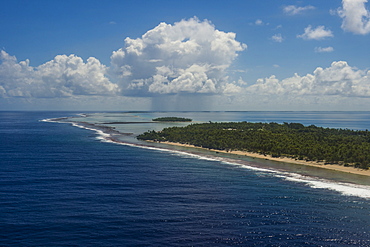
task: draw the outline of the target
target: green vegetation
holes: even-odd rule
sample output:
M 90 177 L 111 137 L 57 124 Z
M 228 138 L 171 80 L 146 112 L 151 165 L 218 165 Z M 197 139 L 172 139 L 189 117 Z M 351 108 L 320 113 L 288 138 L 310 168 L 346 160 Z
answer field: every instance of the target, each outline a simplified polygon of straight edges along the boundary
M 165 141 L 189 144 L 205 148 L 231 151 L 236 150 L 252 152 L 268 155 L 275 157 L 287 157 L 301 160 L 312 161 L 323 161 L 328 164 L 339 164 L 347 166 L 352 166 L 364 169 L 369 169 L 370 165 L 370 133 L 367 131 L 357 131 L 346 129 L 337 129 L 317 127 L 316 125 L 305 126 L 299 123 L 286 123 L 282 124 L 274 123 L 255 123 L 243 122 L 211 123 L 195 124 L 184 127 L 174 127 L 166 128 L 159 132 L 153 131 L 149 131 L 136 137 L 141 140 Z
M 166 122 L 190 122 L 193 120 L 188 118 L 172 117 L 162 117 L 158 118 L 152 119 L 153 121 Z

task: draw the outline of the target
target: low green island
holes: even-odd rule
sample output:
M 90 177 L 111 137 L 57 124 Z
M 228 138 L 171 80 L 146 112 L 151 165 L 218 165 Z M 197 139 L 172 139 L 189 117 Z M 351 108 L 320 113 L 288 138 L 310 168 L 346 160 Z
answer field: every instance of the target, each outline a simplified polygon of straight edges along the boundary
M 192 124 L 185 127 L 172 127 L 166 128 L 161 131 L 148 131 L 136 137 L 140 140 L 145 140 L 159 142 L 168 142 L 186 144 L 209 149 L 228 151 L 242 151 L 255 153 L 277 157 L 285 157 L 305 161 L 323 162 L 326 164 L 335 164 L 368 170 L 370 166 L 370 132 L 366 131 L 317 127 L 316 125 L 305 126 L 299 123 L 285 123 L 281 124 L 275 123 L 227 122 L 218 123 L 208 122 L 210 123 Z
M 158 118 L 152 119 L 152 121 L 163 122 L 191 122 L 192 120 L 193 119 L 178 117 L 162 117 Z

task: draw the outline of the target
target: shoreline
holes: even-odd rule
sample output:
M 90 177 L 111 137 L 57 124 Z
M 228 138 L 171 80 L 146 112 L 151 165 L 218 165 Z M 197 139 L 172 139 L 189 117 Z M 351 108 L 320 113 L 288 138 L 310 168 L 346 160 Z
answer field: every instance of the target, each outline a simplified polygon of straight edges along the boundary
M 288 163 L 306 166 L 308 166 L 331 170 L 358 175 L 366 176 L 370 177 L 370 169 L 366 170 L 352 167 L 346 167 L 341 165 L 333 164 L 324 164 L 324 162 L 307 161 L 301 160 L 297 160 L 292 158 L 284 157 L 273 157 L 270 155 L 265 155 L 251 152 L 243 151 L 229 151 L 213 149 L 204 148 L 188 144 L 184 144 L 172 142 L 164 141 L 166 142 L 159 142 L 159 143 L 176 146 L 193 148 L 205 150 L 214 152 L 219 153 L 232 154 L 267 160 L 275 161 L 283 163 Z M 64 123 L 68 123 L 72 124 L 74 123 L 81 124 L 82 127 L 87 128 L 91 127 L 104 132 L 108 134 L 114 134 L 129 135 L 133 135 L 133 133 L 122 133 L 109 126 L 101 126 L 85 122 L 79 122 L 61 121 Z M 65 120 L 65 118 L 58 118 L 54 119 L 46 119 L 49 121 L 54 122 L 58 122 L 61 120 Z M 118 143 L 123 143 L 123 142 L 110 136 L 109 140 Z M 154 141 L 147 140 L 147 142 L 156 142 Z
M 297 164 L 300 165 L 316 167 L 324 169 L 332 170 L 359 175 L 368 176 L 370 177 L 370 170 L 365 170 L 357 168 L 351 167 L 346 167 L 341 165 L 331 164 L 326 164 L 313 161 L 309 161 L 297 160 L 292 158 L 284 157 L 278 157 L 276 158 L 269 155 L 264 155 L 256 153 L 243 151 L 230 151 L 211 149 L 203 148 L 188 144 L 184 144 L 165 141 L 167 142 L 160 142 L 160 143 L 177 146 L 195 148 L 200 149 L 207 150 L 220 153 L 232 154 L 251 157 L 252 158 L 256 158 L 287 163 Z

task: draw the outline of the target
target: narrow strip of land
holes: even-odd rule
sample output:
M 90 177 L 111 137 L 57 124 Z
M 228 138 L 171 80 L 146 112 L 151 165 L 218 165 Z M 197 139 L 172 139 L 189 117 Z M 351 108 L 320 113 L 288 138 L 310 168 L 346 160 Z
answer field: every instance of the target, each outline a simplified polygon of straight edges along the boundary
M 165 142 L 187 144 L 192 145 L 210 150 L 217 150 L 218 152 L 233 153 L 255 157 L 285 162 L 315 166 L 325 168 L 333 168 L 336 170 L 360 174 L 370 174 L 370 132 L 366 130 L 337 129 L 318 127 L 314 125 L 306 126 L 299 123 L 285 123 L 281 124 L 275 123 L 228 122 L 215 123 L 211 122 L 207 123 L 193 124 L 183 127 L 172 127 L 166 128 L 161 131 L 148 131 L 136 137 L 141 140 L 148 140 L 160 142 Z
M 256 158 L 276 161 L 296 164 L 317 167 L 327 169 L 359 175 L 370 176 L 370 170 L 366 170 L 352 167 L 346 167 L 341 165 L 329 164 L 324 164 L 324 162 L 307 161 L 284 157 L 273 157 L 270 155 L 264 155 L 256 153 L 251 152 L 239 151 L 231 151 L 212 149 L 208 149 L 187 144 L 184 144 L 165 141 L 167 142 L 160 142 L 165 144 L 178 146 L 196 148 L 200 149 L 213 151 L 215 152 L 233 154 L 251 157 Z

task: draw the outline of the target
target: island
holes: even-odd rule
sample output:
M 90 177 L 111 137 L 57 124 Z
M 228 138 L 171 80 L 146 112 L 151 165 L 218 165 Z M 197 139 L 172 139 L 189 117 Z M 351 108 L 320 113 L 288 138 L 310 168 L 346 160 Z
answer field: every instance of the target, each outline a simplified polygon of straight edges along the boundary
M 137 136 L 137 139 L 158 142 L 164 142 L 179 145 L 186 145 L 213 150 L 227 152 L 232 152 L 257 157 L 264 157 L 277 160 L 294 161 L 293 163 L 306 163 L 325 165 L 338 165 L 349 168 L 350 167 L 368 170 L 370 166 L 370 133 L 366 130 L 358 130 L 327 128 L 318 127 L 314 125 L 306 126 L 300 123 L 287 123 L 279 124 L 274 122 L 270 123 L 230 122 L 222 122 L 218 123 L 208 122 L 210 123 L 193 124 L 183 127 L 172 127 L 166 128 L 161 131 L 149 131 Z
M 158 118 L 152 119 L 152 121 L 163 122 L 192 122 L 192 119 L 179 117 L 162 117 Z

